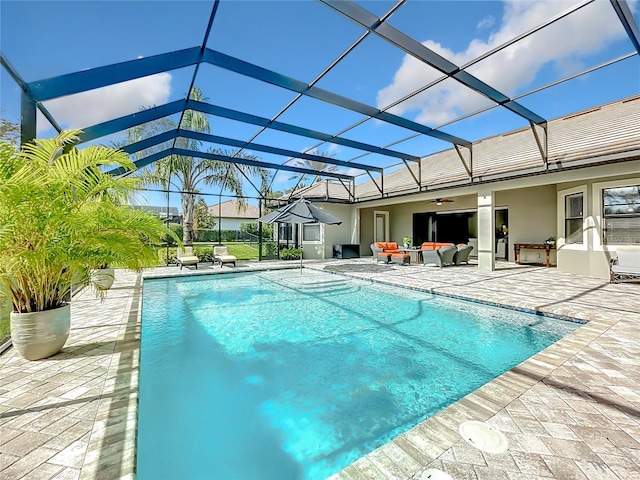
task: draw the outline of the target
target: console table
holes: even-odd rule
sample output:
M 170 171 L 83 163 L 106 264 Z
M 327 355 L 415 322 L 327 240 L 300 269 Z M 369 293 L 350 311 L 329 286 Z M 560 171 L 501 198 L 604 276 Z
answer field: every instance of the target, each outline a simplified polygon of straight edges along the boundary
M 343 259 L 354 258 L 359 258 L 360 256 L 359 252 L 360 248 L 360 244 L 333 244 L 333 258 Z
M 516 264 L 520 264 L 520 250 L 524 249 L 545 250 L 546 261 L 545 262 L 546 267 L 550 267 L 550 251 L 556 249 L 556 244 L 549 244 L 541 243 L 543 244 L 520 243 L 514 244 L 515 262 Z

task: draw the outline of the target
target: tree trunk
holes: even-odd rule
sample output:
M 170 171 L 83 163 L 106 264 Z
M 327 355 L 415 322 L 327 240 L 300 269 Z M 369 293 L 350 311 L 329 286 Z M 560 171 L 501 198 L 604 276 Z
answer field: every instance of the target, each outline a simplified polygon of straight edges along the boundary
M 181 199 L 183 215 L 183 243 L 186 245 L 191 245 L 193 242 L 193 229 L 194 215 L 195 195 L 193 194 L 183 193 Z

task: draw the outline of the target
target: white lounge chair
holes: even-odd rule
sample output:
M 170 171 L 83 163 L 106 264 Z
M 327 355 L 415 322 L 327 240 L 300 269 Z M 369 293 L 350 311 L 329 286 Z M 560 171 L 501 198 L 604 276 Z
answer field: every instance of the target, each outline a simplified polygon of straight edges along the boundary
M 214 246 L 213 251 L 214 249 L 214 262 L 220 262 L 221 269 L 224 263 L 233 263 L 234 268 L 236 265 L 237 257 L 229 254 L 226 246 Z
M 182 248 L 178 247 L 176 262 L 180 265 L 180 270 L 182 270 L 183 266 L 188 265 L 195 265 L 196 269 L 198 268 L 198 261 L 199 261 L 198 257 L 193 254 L 193 246 L 185 246 Z
M 630 251 L 621 250 L 617 252 L 617 258 L 612 258 L 610 261 L 610 283 L 629 282 L 640 282 L 640 250 Z

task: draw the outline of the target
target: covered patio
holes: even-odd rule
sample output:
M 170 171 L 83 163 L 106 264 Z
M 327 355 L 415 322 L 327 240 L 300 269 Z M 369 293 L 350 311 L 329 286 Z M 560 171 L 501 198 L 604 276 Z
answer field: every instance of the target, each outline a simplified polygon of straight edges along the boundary
M 636 340 L 640 334 L 637 285 L 617 284 L 540 267 L 521 266 L 499 261 L 495 271 L 483 271 L 472 265 L 441 269 L 419 266 L 378 265 L 369 258 L 338 261 L 308 261 L 305 266 L 305 276 L 320 270 L 401 286 L 561 316 L 569 316 L 587 322 L 568 336 L 336 474 L 333 479 L 417 479 L 428 468 L 437 468 L 457 479 L 599 478 L 634 479 L 640 467 L 640 410 L 640 345 Z M 0 356 L 0 478 L 130 478 L 134 477 L 142 277 L 120 271 L 102 306 L 87 289 L 74 298 L 72 306 L 72 332 L 62 353 L 41 362 L 27 362 L 10 349 Z M 505 433 L 510 446 L 506 453 L 491 456 L 470 446 L 458 435 L 458 425 L 465 420 L 482 420 Z M 296 262 L 249 262 L 233 271 L 297 266 Z M 176 267 L 165 267 L 143 274 L 148 278 L 180 274 Z M 220 274 L 217 268 L 188 271 L 187 275 Z

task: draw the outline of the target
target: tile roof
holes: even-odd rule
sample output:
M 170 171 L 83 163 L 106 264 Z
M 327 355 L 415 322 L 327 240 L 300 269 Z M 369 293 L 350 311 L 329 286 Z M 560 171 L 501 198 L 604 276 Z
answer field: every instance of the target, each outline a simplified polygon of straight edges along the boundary
M 256 219 L 260 216 L 258 207 L 247 204 L 243 209 L 236 200 L 229 200 L 218 204 L 210 205 L 208 208 L 209 213 L 214 216 L 218 216 L 226 218 L 239 218 Z
M 420 169 L 417 162 L 409 164 L 413 177 L 404 165 L 399 165 L 386 169 L 382 181 L 379 176 L 374 175 L 377 185 L 370 180 L 355 185 L 355 200 L 360 201 L 381 198 L 379 187 L 382 183 L 385 195 L 402 194 L 417 192 L 426 187 L 446 187 L 450 184 L 462 184 L 471 182 L 467 167 L 471 172 L 475 183 L 495 177 L 508 177 L 541 173 L 574 166 L 588 166 L 602 163 L 609 154 L 630 159 L 640 158 L 640 96 L 636 96 L 549 121 L 547 125 L 547 166 L 540 152 L 532 128 L 528 127 L 474 142 L 472 159 L 467 150 L 461 149 L 465 165 L 455 149 L 449 149 L 420 159 Z M 337 201 L 349 201 L 348 189 L 336 181 L 324 181 L 294 192 L 291 197 L 314 198 Z M 540 126 L 535 128 L 542 145 L 546 139 Z M 420 187 L 414 177 L 420 178 Z

